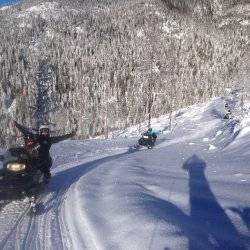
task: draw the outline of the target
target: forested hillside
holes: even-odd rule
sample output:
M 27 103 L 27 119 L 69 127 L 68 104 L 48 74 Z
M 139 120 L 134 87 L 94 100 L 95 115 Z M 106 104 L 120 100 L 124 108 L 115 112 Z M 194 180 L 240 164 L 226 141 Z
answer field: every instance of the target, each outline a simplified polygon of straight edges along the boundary
M 250 5 L 247 0 L 213 0 L 209 1 L 154 0 L 87 0 L 83 1 L 24 1 L 14 6 L 0 10 L 0 145 L 15 144 L 17 132 L 9 125 L 12 118 L 25 125 L 35 129 L 40 123 L 49 123 L 54 131 L 67 132 L 78 123 L 78 138 L 87 138 L 102 134 L 108 135 L 108 131 L 122 128 L 165 113 L 171 114 L 172 110 L 198 102 L 205 101 L 212 97 L 224 94 L 226 88 L 233 84 L 238 84 L 247 89 L 249 82 L 249 47 Z

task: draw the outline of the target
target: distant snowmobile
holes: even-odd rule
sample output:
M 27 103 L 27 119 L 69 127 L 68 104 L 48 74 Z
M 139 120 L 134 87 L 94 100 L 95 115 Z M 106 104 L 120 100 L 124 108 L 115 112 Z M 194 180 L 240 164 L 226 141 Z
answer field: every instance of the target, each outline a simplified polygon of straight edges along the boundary
M 156 137 L 154 137 L 148 134 L 148 132 L 144 132 L 146 133 L 143 133 L 141 137 L 138 141 L 138 144 L 135 145 L 135 148 L 139 148 L 140 146 L 144 146 L 148 148 L 148 149 L 152 149 L 155 143 L 156 139 Z
M 13 200 L 28 197 L 30 202 L 31 211 L 36 212 L 36 198 L 44 181 L 44 175 L 39 169 L 42 163 L 37 160 L 31 159 L 29 154 L 25 147 L 9 148 L 5 154 L 0 157 L 0 159 L 3 163 L 3 167 L 0 171 L 0 199 Z

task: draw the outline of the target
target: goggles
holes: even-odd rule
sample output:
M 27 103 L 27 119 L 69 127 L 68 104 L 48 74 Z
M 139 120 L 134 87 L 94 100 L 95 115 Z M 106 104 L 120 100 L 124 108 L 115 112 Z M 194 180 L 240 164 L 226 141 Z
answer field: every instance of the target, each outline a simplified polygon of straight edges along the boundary
M 45 128 L 44 128 L 40 130 L 40 134 L 49 134 L 49 129 Z

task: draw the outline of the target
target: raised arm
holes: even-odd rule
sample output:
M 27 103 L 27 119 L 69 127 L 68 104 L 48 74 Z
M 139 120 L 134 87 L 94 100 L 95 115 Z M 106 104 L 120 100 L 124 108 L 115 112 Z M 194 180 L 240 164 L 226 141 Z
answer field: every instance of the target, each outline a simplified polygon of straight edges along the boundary
M 64 135 L 51 137 L 51 142 L 52 144 L 57 143 L 64 140 L 68 139 L 74 136 L 75 136 L 76 132 L 77 131 L 73 131 L 69 134 L 66 134 Z
M 25 136 L 29 135 L 34 136 L 34 134 L 33 133 L 29 131 L 29 129 L 25 127 L 22 125 L 21 125 L 15 121 L 13 123 L 16 128 Z

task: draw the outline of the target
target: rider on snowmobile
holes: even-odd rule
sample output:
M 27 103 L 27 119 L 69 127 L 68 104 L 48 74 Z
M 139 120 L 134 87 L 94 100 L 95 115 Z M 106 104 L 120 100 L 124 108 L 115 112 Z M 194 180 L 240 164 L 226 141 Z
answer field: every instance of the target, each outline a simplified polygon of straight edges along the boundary
M 38 153 L 38 158 L 42 163 L 41 171 L 44 173 L 44 177 L 48 180 L 51 176 L 50 169 L 52 165 L 52 159 L 50 155 L 49 151 L 52 145 L 53 144 L 65 140 L 74 136 L 75 136 L 76 132 L 74 129 L 70 134 L 67 134 L 59 136 L 50 136 L 50 130 L 48 126 L 47 125 L 43 125 L 39 127 L 39 133 L 35 134 L 31 132 L 25 127 L 19 124 L 15 121 L 14 120 L 14 125 L 25 137 L 29 136 L 36 139 L 34 140 L 39 144 Z
M 148 129 L 148 130 L 141 135 L 148 136 L 149 143 L 150 147 L 153 147 L 155 143 L 157 136 L 156 134 L 151 127 L 149 128 Z
M 146 133 L 149 137 L 150 139 L 153 143 L 154 144 L 156 140 L 157 136 L 156 134 L 151 127 L 149 128 L 148 129 Z

